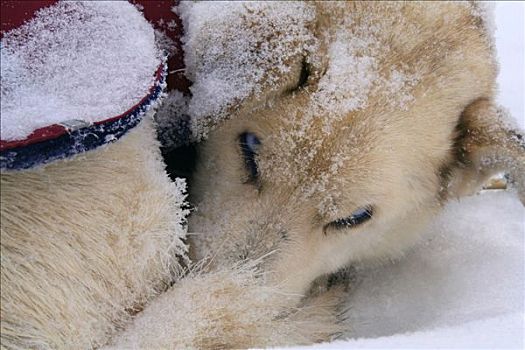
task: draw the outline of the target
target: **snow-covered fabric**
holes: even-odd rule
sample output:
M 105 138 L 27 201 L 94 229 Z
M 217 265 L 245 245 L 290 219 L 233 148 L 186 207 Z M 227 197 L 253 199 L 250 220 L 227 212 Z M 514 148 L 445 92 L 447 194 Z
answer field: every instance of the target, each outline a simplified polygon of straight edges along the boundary
M 148 111 L 156 108 L 162 97 L 162 93 L 166 84 L 166 76 L 167 70 L 165 63 L 157 71 L 157 80 L 148 95 L 138 104 L 121 116 L 116 117 L 93 125 L 78 120 L 74 120 L 53 126 L 58 136 L 54 137 L 44 137 L 38 142 L 13 142 L 19 145 L 0 150 L 0 169 L 11 170 L 27 169 L 39 165 L 43 165 L 59 159 L 65 158 L 94 149 L 105 144 L 117 141 L 130 130 L 139 124 Z
M 154 30 L 137 9 L 128 2 L 118 1 L 64 2 L 39 10 L 33 19 L 21 26 L 6 33 L 1 42 L 1 140 L 6 141 L 24 139 L 36 129 L 50 125 L 74 119 L 92 123 L 120 115 L 142 100 L 148 93 L 155 79 L 155 72 L 161 62 L 161 55 L 155 45 Z

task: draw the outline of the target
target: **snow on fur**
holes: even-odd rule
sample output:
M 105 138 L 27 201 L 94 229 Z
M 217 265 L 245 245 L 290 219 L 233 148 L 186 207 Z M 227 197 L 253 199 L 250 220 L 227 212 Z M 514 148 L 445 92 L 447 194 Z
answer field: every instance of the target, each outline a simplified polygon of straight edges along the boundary
M 324 138 L 338 130 L 337 123 L 343 114 L 364 110 L 372 103 L 382 106 L 379 112 L 386 115 L 390 112 L 409 109 L 416 98 L 415 92 L 424 76 L 436 70 L 443 57 L 462 63 L 462 46 L 455 46 L 457 51 L 444 43 L 430 41 L 434 33 L 422 41 L 424 50 L 434 50 L 426 56 L 422 54 L 416 55 L 417 60 L 406 64 L 393 64 L 396 60 L 388 60 L 393 48 L 388 45 L 391 40 L 390 29 L 394 23 L 401 21 L 401 27 L 410 32 L 416 37 L 421 31 L 417 24 L 396 14 L 398 4 L 380 4 L 390 9 L 391 17 L 368 16 L 366 11 L 355 17 L 351 11 L 340 17 L 340 27 L 315 38 L 308 33 L 310 22 L 308 4 L 301 4 L 303 11 L 295 10 L 302 24 L 301 30 L 290 35 L 299 35 L 297 39 L 290 38 L 288 32 L 272 31 L 272 6 L 279 7 L 283 4 L 260 4 L 264 33 L 278 42 L 302 42 L 306 44 L 302 51 L 286 56 L 291 66 L 298 63 L 293 60 L 304 59 L 312 68 L 312 74 L 316 74 L 316 66 L 322 58 L 315 55 L 316 50 L 326 44 L 328 68 L 315 87 L 306 112 L 302 115 L 297 115 L 283 107 L 282 112 L 288 123 L 296 126 L 291 133 L 288 128 L 271 140 L 265 140 L 267 144 L 275 145 L 280 160 L 285 159 L 289 167 L 269 163 L 264 166 L 287 170 L 282 173 L 283 181 L 290 181 L 291 177 L 300 177 L 306 166 L 325 156 L 320 152 Z M 188 75 L 193 81 L 193 99 L 189 102 L 187 110 L 192 119 L 194 130 L 198 138 L 206 135 L 212 123 L 219 123 L 226 118 L 230 107 L 243 100 L 249 100 L 252 95 L 271 106 L 272 102 L 264 93 L 264 85 L 268 80 L 276 90 L 282 81 L 289 79 L 290 70 L 282 69 L 279 64 L 273 66 L 276 76 L 264 76 L 268 69 L 258 70 L 269 62 L 275 63 L 276 57 L 263 50 L 259 57 L 257 35 L 261 34 L 261 27 L 245 25 L 245 16 L 258 12 L 248 4 L 230 4 L 211 8 L 202 4 L 184 3 L 179 9 L 187 27 L 185 41 Z M 163 334 L 162 324 L 179 325 L 184 321 L 168 312 L 158 325 L 155 316 L 179 303 L 185 306 L 184 300 L 177 300 L 181 296 L 173 293 L 170 300 L 157 300 L 154 305 L 154 311 L 146 310 L 121 340 L 120 345 L 134 346 L 149 344 L 145 339 L 152 339 L 159 346 L 170 346 L 169 339 L 193 339 L 185 334 L 188 330 L 168 328 Z M 313 181 L 310 193 L 325 193 L 330 180 L 337 177 L 339 169 L 352 154 L 343 150 L 332 150 L 328 171 L 320 178 Z M 223 300 L 210 300 L 210 305 L 222 312 L 221 317 L 229 314 L 229 310 L 237 308 L 235 314 L 239 315 L 239 324 L 250 317 L 253 307 L 246 307 L 245 302 L 255 301 L 261 296 L 254 290 L 255 286 L 247 283 L 250 295 L 244 293 L 250 301 L 238 296 L 239 304 L 225 306 Z M 374 309 L 374 301 L 378 299 L 386 304 L 387 312 L 391 301 L 386 294 L 391 289 L 377 290 L 371 281 L 369 288 L 362 289 L 363 296 L 373 295 L 362 304 L 369 309 L 355 315 L 361 317 L 359 326 L 375 328 L 375 319 L 367 324 L 367 318 Z M 458 13 L 448 15 L 445 3 L 419 5 L 436 6 L 437 20 L 441 22 L 441 16 L 452 25 L 459 25 Z M 207 329 L 205 336 L 219 334 L 216 329 L 208 328 L 207 320 L 194 319 L 196 327 L 189 330 Z M 321 123 L 324 134 L 319 140 L 308 140 L 308 129 Z M 428 286 L 423 286 L 416 295 L 407 290 L 407 301 L 419 298 L 431 304 L 427 298 Z M 452 78 L 446 75 L 426 82 L 428 87 L 447 86 Z M 440 250 L 429 265 L 445 266 L 445 277 L 452 268 L 440 259 Z M 409 279 L 417 285 L 422 280 L 414 277 L 415 273 L 407 273 L 404 279 L 392 279 L 402 286 Z M 459 248 L 469 248 L 471 230 L 462 239 Z M 452 324 L 430 325 L 445 330 L 443 334 L 458 334 L 448 329 Z M 476 5 L 464 4 L 471 9 L 476 18 L 482 15 Z M 396 309 L 390 321 L 394 326 L 398 325 L 394 317 L 406 310 Z M 244 278 L 234 270 L 232 276 L 222 277 L 223 282 L 232 278 Z M 487 251 L 483 250 L 474 260 L 473 267 L 477 265 Z M 223 214 L 227 213 L 217 198 L 216 209 Z M 218 230 L 220 220 L 209 225 L 210 230 Z M 198 278 L 214 280 L 215 272 Z M 435 13 L 420 11 L 432 21 Z M 356 329 L 350 336 L 368 336 Z M 431 285 L 433 276 L 432 270 L 425 276 Z M 406 312 L 408 318 L 415 318 L 421 314 Z M 331 207 L 329 197 L 327 203 L 321 203 L 322 209 Z M 306 145 L 311 146 L 306 153 L 299 147 Z M 227 244 L 236 245 L 239 240 L 231 239 Z M 474 19 L 467 24 L 472 28 L 478 20 Z M 319 120 L 318 113 L 321 109 L 325 119 Z M 435 248 L 444 250 L 449 248 L 444 244 Z M 275 49 L 275 55 L 282 57 L 280 49 Z M 241 232 L 244 237 L 252 233 L 246 230 Z M 387 282 L 391 282 L 387 275 L 381 275 Z M 223 293 L 226 298 L 238 295 Z M 352 32 L 346 32 L 344 28 L 353 28 Z M 354 304 L 349 304 L 353 307 L 350 312 L 354 315 Z M 461 319 L 466 324 L 473 320 Z M 225 221 L 233 218 L 223 215 Z M 244 67 L 250 67 L 250 71 L 244 71 Z M 241 285 L 250 279 L 249 273 L 247 278 Z M 192 296 L 185 299 L 194 301 Z M 420 13 L 414 11 L 415 18 Z M 203 215 L 210 214 L 205 209 Z M 389 122 L 385 116 L 385 125 Z M 493 319 L 487 323 L 493 325 Z M 516 319 L 511 315 L 511 322 Z M 355 326 L 350 322 L 350 329 Z M 302 34 L 305 27 L 306 35 Z M 140 334 L 144 329 L 146 334 Z
M 1 42 L 1 140 L 23 139 L 36 129 L 52 124 L 74 119 L 93 122 L 116 116 L 124 112 L 140 101 L 148 92 L 154 81 L 154 73 L 161 61 L 154 39 L 154 30 L 133 5 L 123 1 L 64 2 L 39 10 L 34 18 L 20 27 L 6 33 Z
M 501 211 L 492 216 L 492 202 L 483 197 L 466 200 L 463 210 L 454 202 L 430 231 L 433 238 L 410 254 L 407 261 L 381 268 L 360 270 L 360 285 L 355 286 L 350 302 L 349 325 L 352 337 L 390 337 L 371 340 L 356 340 L 349 343 L 354 346 L 382 346 L 396 344 L 421 346 L 425 344 L 437 345 L 436 335 L 454 336 L 465 346 L 495 344 L 520 344 L 516 312 L 523 314 L 523 305 L 517 302 L 522 296 L 523 273 L 516 273 L 516 264 L 522 261 L 522 211 L 516 201 L 503 194 L 495 194 L 492 199 L 501 204 Z M 285 316 L 276 318 L 280 298 L 273 300 L 271 288 L 260 286 L 256 272 L 249 269 L 228 269 L 223 266 L 217 270 L 200 275 L 190 276 L 151 304 L 115 342 L 114 347 L 238 347 L 277 343 L 301 342 L 300 338 L 288 338 L 287 332 L 298 325 Z M 241 100 L 261 92 L 266 79 L 277 86 L 281 78 L 286 79 L 287 69 L 282 69 L 278 60 L 286 46 L 276 48 L 276 58 L 263 49 L 259 57 L 250 50 L 256 41 L 257 30 L 243 25 L 244 15 L 261 9 L 266 24 L 275 22 L 271 7 L 280 8 L 284 4 L 223 4 L 217 5 L 184 3 L 179 9 L 187 27 L 185 42 L 188 74 L 193 81 L 193 99 L 187 104 L 173 94 L 173 106 L 190 114 L 196 137 L 206 136 L 211 123 L 218 123 L 225 118 L 229 107 Z M 289 121 L 298 125 L 294 133 L 278 134 L 280 149 L 295 155 L 295 149 L 308 134 L 304 131 L 316 122 L 316 110 L 329 111 L 327 120 L 321 120 L 325 134 L 331 134 L 339 115 L 366 108 L 373 94 L 388 109 L 407 109 L 414 100 L 413 91 L 424 73 L 403 65 L 381 65 L 389 48 L 380 37 L 398 17 L 392 16 L 376 24 L 371 16 L 351 34 L 339 29 L 329 34 L 331 44 L 327 49 L 330 64 L 311 101 L 310 113 Z M 311 19 L 306 4 L 293 4 L 300 23 L 296 33 L 307 45 L 306 51 L 312 53 L 314 48 L 323 46 L 303 32 Z M 478 336 L 480 332 L 488 332 L 499 323 L 504 328 L 505 343 L 489 342 L 492 338 Z M 300 176 L 301 164 L 307 164 L 317 156 L 315 146 L 305 158 L 296 158 L 298 167 L 284 173 L 282 177 Z M 329 175 L 334 177 L 345 159 L 336 153 L 329 168 Z M 497 218 L 507 217 L 509 237 L 495 238 L 500 228 Z M 323 192 L 328 181 L 326 177 L 315 184 L 315 191 Z M 274 77 L 265 75 L 268 61 L 278 74 Z M 351 13 L 342 19 L 342 28 L 355 20 Z M 298 52 L 286 57 L 292 60 L 303 56 Z M 510 289 L 508 293 L 499 294 L 500 287 Z M 403 332 L 413 332 L 409 335 L 388 336 Z M 219 39 L 224 35 L 232 39 L 225 42 Z M 209 229 L 218 229 L 217 223 L 211 223 Z M 418 31 L 407 22 L 407 29 Z M 282 33 L 264 32 L 277 37 Z M 293 42 L 286 34 L 284 42 Z M 315 67 L 315 58 L 307 62 Z M 217 210 L 224 212 L 224 208 L 217 205 Z M 473 337 L 468 333 L 473 330 L 477 332 Z M 235 245 L 236 239 L 225 243 Z
M 406 62 L 396 59 L 396 46 L 406 46 L 402 35 L 393 39 L 389 32 L 395 25 L 414 36 L 423 31 L 413 19 L 398 15 L 400 3 L 384 3 L 375 5 L 393 16 L 379 18 L 358 8 L 366 5 L 356 4 L 354 9 L 343 3 L 315 4 L 288 2 L 260 2 L 202 3 L 184 2 L 177 9 L 185 25 L 184 45 L 187 77 L 194 83 L 191 89 L 193 95 L 187 107 L 194 139 L 200 139 L 206 136 L 210 129 L 228 117 L 234 117 L 237 105 L 246 114 L 263 107 L 259 101 L 272 104 L 272 94 L 277 95 L 283 93 L 283 86 L 292 87 L 296 81 L 297 65 L 307 65 L 311 75 L 318 77 L 318 83 L 310 87 L 312 97 L 308 101 L 307 111 L 299 115 L 290 114 L 282 116 L 295 125 L 293 133 L 288 129 L 266 143 L 280 143 L 280 152 L 290 153 L 289 171 L 282 171 L 282 181 L 287 181 L 293 174 L 299 174 L 318 157 L 322 157 L 323 140 L 308 140 L 308 130 L 320 124 L 325 135 L 335 134 L 340 128 L 340 121 L 351 113 L 363 111 L 369 107 L 382 106 L 376 113 L 386 114 L 396 111 L 408 110 L 415 99 L 414 93 L 428 85 L 422 78 L 431 74 L 435 69 L 429 55 L 420 55 L 421 62 Z M 336 177 L 346 158 L 341 154 L 349 154 L 343 148 L 331 158 L 331 164 L 322 178 L 316 179 L 305 193 L 306 197 L 325 191 L 330 178 Z M 451 27 L 460 21 L 461 11 L 448 12 L 446 4 L 434 3 L 414 6 L 414 15 L 426 16 L 431 6 Z M 463 6 L 476 18 L 480 18 L 487 32 L 491 31 L 490 10 L 487 6 L 468 3 Z M 315 26 L 315 13 L 331 7 L 333 26 L 329 31 L 319 32 L 319 26 Z M 461 52 L 451 50 L 445 41 L 432 42 L 430 37 L 424 50 L 439 51 L 442 47 L 443 55 L 461 61 Z M 332 212 L 335 198 L 327 198 L 319 207 L 322 212 Z M 299 152 L 297 148 L 306 143 L 310 145 L 309 152 Z M 435 84 L 449 84 L 444 77 Z M 486 36 L 488 41 L 493 40 L 491 34 Z
M 185 29 L 184 42 L 186 74 L 193 83 L 191 89 L 193 96 L 187 110 L 192 119 L 194 136 L 197 140 L 206 136 L 211 125 L 215 125 L 226 117 L 228 107 L 252 95 L 256 95 L 269 85 L 277 86 L 281 77 L 290 71 L 289 64 L 294 57 L 303 56 L 314 68 L 322 58 L 316 57 L 315 53 L 326 38 L 314 37 L 312 32 L 315 10 L 311 4 L 292 2 L 237 2 L 182 2 L 175 10 L 182 18 Z M 354 13 L 350 12 L 341 18 L 339 29 L 325 35 L 332 38 L 325 59 L 329 61 L 329 67 L 320 81 L 315 94 L 315 102 L 312 106 L 312 115 L 316 114 L 318 108 L 334 112 L 333 117 L 366 107 L 370 93 L 381 91 L 390 92 L 384 96 L 385 103 L 404 109 L 413 98 L 410 91 L 418 82 L 421 73 L 401 65 L 379 70 L 379 64 L 389 52 L 388 43 L 381 36 L 390 25 L 389 18 L 379 23 L 372 14 L 367 18 L 357 18 Z M 487 32 L 487 37 L 492 44 L 494 25 L 492 6 L 485 4 L 465 4 L 473 15 L 481 18 Z M 346 30 L 357 19 L 360 23 L 357 30 L 350 32 Z M 406 20 L 406 30 L 418 31 L 416 27 Z M 396 4 L 387 4 L 393 13 L 398 10 Z M 255 17 L 259 20 L 254 24 L 246 19 Z M 326 131 L 330 132 L 330 119 L 325 124 Z M 345 4 L 331 4 L 340 7 L 344 13 Z M 397 16 L 392 16 L 391 20 L 405 20 Z
M 172 90 L 167 93 L 154 118 L 157 124 L 158 136 L 162 146 L 167 149 L 173 149 L 190 141 L 191 139 L 191 133 L 190 120 L 188 117 L 188 106 L 190 98 L 177 90 Z
M 183 20 L 185 31 L 183 39 L 185 53 L 186 75 L 193 83 L 191 89 L 193 97 L 189 105 L 189 112 L 192 118 L 194 136 L 199 139 L 207 135 L 210 126 L 225 118 L 226 109 L 232 105 L 269 86 L 279 84 L 280 77 L 289 71 L 288 63 L 292 58 L 314 49 L 311 33 L 306 29 L 314 18 L 314 11 L 308 4 L 297 2 L 204 2 L 196 3 L 182 1 L 177 10 Z M 280 40 L 267 40 L 273 37 Z

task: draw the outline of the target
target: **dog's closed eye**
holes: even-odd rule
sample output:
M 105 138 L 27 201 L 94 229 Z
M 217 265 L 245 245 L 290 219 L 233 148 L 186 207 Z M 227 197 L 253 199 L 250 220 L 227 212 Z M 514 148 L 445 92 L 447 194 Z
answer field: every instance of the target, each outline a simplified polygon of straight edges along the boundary
M 301 69 L 300 73 L 299 78 L 296 85 L 288 91 L 288 93 L 292 93 L 297 91 L 303 88 L 307 85 L 309 77 L 310 77 L 310 67 L 307 62 L 303 60 L 301 65 Z
M 260 140 L 255 134 L 248 132 L 243 132 L 239 137 L 239 143 L 245 167 L 248 172 L 248 180 L 247 182 L 251 183 L 256 181 L 259 175 L 258 164 L 257 166 L 256 158 L 257 152 L 261 144 Z
M 362 207 L 356 210 L 349 216 L 345 218 L 335 220 L 331 222 L 324 226 L 323 231 L 326 235 L 327 229 L 331 228 L 341 230 L 341 229 L 352 228 L 362 224 L 367 221 L 371 219 L 374 211 L 372 206 L 368 205 L 369 206 Z

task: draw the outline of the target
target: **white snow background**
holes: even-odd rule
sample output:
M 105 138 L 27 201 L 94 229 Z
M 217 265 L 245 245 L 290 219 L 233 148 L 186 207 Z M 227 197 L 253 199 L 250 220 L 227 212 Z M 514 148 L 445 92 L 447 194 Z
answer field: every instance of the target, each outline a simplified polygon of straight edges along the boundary
M 360 271 L 356 284 L 348 301 L 348 324 L 351 339 L 308 347 L 297 347 L 293 349 L 400 348 L 492 348 L 524 348 L 524 282 L 525 261 L 524 257 L 525 211 L 516 197 L 509 192 L 487 191 L 476 196 L 450 203 L 426 232 L 426 239 L 403 259 L 392 265 Z M 525 2 L 501 2 L 496 4 L 496 43 L 500 65 L 499 83 L 500 87 L 499 103 L 508 108 L 521 127 L 525 128 L 524 107 L 524 32 Z

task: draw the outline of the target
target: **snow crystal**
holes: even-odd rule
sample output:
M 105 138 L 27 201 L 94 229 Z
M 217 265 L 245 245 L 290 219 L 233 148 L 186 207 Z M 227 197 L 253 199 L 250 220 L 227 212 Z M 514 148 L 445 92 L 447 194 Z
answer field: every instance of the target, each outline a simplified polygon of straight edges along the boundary
M 155 29 L 155 38 L 156 44 L 159 50 L 161 50 L 166 53 L 173 55 L 177 54 L 178 47 L 174 40 L 169 37 L 166 33 L 165 31 L 161 30 Z
M 172 20 L 168 22 L 167 21 L 166 25 L 168 29 L 172 31 L 176 29 L 177 27 L 177 22 L 174 20 Z
M 148 92 L 154 81 L 154 74 L 160 62 L 160 55 L 155 46 L 153 29 L 134 6 L 127 2 L 61 2 L 51 7 L 40 10 L 33 19 L 20 27 L 6 33 L 1 42 L 1 140 L 12 140 L 25 138 L 36 129 L 64 121 L 75 119 L 91 122 L 102 120 L 121 114 L 140 101 Z

